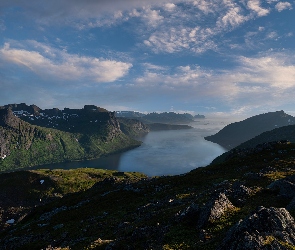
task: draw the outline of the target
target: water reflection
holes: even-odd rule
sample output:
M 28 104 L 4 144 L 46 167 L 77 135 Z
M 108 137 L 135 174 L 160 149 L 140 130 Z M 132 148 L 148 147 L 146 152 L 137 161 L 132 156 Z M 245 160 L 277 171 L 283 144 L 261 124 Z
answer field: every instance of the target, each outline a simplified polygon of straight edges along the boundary
M 60 163 L 48 164 L 40 166 L 36 166 L 28 168 L 22 168 L 22 170 L 28 170 L 41 169 L 39 168 L 46 169 L 65 169 L 65 170 L 81 168 L 92 168 L 103 169 L 114 170 L 118 170 L 120 163 L 122 154 L 121 153 L 119 154 L 114 154 L 106 157 L 102 157 L 98 159 L 85 161 L 67 162 Z
M 189 130 L 170 131 L 152 132 L 150 133 L 144 138 L 142 146 L 133 150 L 123 154 L 121 160 L 119 167 L 119 171 L 137 171 L 142 172 L 150 176 L 159 175 L 172 175 L 185 173 L 195 168 L 208 165 L 215 157 L 225 152 L 225 149 L 218 145 L 207 141 L 201 136 L 202 132 L 195 129 Z
M 112 170 L 142 172 L 150 176 L 161 175 L 169 175 L 182 174 L 198 167 L 210 164 L 213 159 L 226 151 L 226 150 L 217 144 L 205 140 L 203 137 L 217 132 L 225 124 L 221 124 L 214 122 L 208 123 L 208 121 L 201 121 L 193 124 L 194 128 L 187 130 L 181 130 L 159 131 L 151 132 L 145 136 L 139 139 L 143 142 L 142 146 L 132 150 L 122 153 L 113 155 L 90 161 L 61 163 L 57 164 L 43 165 L 42 168 L 55 169 L 57 168 L 62 169 L 89 168 L 100 168 Z M 38 166 L 30 169 L 37 169 L 42 167 Z

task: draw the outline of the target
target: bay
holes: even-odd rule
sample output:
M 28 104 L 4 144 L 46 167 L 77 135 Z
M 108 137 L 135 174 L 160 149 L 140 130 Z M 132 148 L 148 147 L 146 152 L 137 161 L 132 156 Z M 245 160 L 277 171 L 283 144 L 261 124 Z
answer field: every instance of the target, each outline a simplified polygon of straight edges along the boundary
M 42 168 L 53 169 L 65 169 L 88 168 L 99 168 L 112 170 L 116 170 L 124 172 L 141 172 L 151 176 L 176 175 L 186 173 L 193 169 L 210 164 L 213 159 L 227 151 L 219 145 L 205 140 L 204 137 L 215 133 L 221 129 L 225 125 L 223 121 L 210 120 L 206 119 L 190 124 L 194 128 L 182 130 L 153 131 L 138 139 L 143 142 L 141 146 L 126 152 L 112 155 L 89 161 L 75 162 L 70 162 L 37 166 L 29 169 L 38 169 Z

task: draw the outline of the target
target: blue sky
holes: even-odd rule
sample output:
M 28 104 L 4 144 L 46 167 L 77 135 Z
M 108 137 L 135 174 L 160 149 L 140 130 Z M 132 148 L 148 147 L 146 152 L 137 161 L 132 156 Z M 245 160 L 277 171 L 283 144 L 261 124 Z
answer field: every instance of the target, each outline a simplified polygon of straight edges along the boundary
M 0 105 L 24 102 L 46 108 L 59 107 L 81 108 L 85 104 L 92 104 L 112 110 L 161 111 L 170 111 L 223 115 L 249 115 L 282 109 L 291 114 L 295 114 L 294 98 L 295 94 L 295 1 L 265 0 L 174 0 L 141 0 L 58 0 L 42 1 L 0 0 Z

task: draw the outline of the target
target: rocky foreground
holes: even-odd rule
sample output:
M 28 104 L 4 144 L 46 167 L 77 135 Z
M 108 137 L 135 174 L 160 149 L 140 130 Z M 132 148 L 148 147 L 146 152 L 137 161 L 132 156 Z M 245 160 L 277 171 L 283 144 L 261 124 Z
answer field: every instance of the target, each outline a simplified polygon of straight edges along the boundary
M 139 173 L 127 173 L 112 171 L 88 169 L 68 170 L 52 170 L 24 171 L 0 175 L 0 210 L 1 220 L 0 249 L 221 249 L 295 249 L 295 226 L 294 222 L 295 208 L 295 144 L 285 141 L 269 143 L 252 150 L 237 151 L 221 163 L 194 170 L 184 175 L 149 178 Z

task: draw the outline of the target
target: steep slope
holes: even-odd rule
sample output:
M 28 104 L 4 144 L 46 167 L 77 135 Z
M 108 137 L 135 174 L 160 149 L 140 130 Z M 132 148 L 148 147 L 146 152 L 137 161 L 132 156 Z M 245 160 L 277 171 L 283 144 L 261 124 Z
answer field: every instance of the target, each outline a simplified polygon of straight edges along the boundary
M 7 199 L 0 199 L 2 226 L 5 230 L 0 233 L 0 249 L 146 249 L 294 249 L 295 245 L 294 235 L 295 189 L 294 144 L 286 142 L 273 142 L 263 148 L 251 151 L 242 156 L 238 154 L 222 163 L 196 169 L 184 175 L 149 178 L 139 174 L 88 169 L 27 171 L 0 175 L 0 197 L 11 196 L 11 202 Z
M 294 143 L 295 143 L 295 125 L 288 125 L 290 126 L 286 126 L 274 129 L 270 131 L 267 131 L 247 141 L 240 144 L 240 145 L 233 149 L 229 151 L 224 153 L 216 158 L 212 163 L 219 163 L 224 161 L 232 157 L 232 155 L 236 155 L 238 152 L 241 156 L 242 155 L 246 152 L 256 150 L 258 150 L 265 147 L 265 145 L 270 145 L 269 142 L 276 141 L 281 141 L 283 142 L 288 141 Z
M 25 167 L 67 161 L 73 161 L 97 158 L 101 156 L 139 146 L 141 144 L 122 133 L 118 122 L 112 113 L 108 112 L 94 113 L 96 112 L 85 112 L 81 119 L 65 120 L 61 126 L 61 130 L 53 129 L 50 125 L 46 128 L 30 124 L 15 116 L 11 108 L 12 107 L 0 109 L 0 171 L 3 171 Z M 29 117 L 33 123 L 38 116 L 41 121 L 37 124 L 44 123 L 40 117 L 41 116 L 38 112 L 36 115 L 31 114 L 28 116 L 21 116 L 22 118 Z M 99 125 L 92 125 L 89 119 L 99 118 Z M 54 118 L 47 116 L 46 122 Z M 73 132 L 67 132 L 68 128 L 72 128 Z
M 242 121 L 233 123 L 228 125 L 214 135 L 209 136 L 205 137 L 206 140 L 211 141 L 220 145 L 227 149 L 231 149 L 248 140 L 266 131 L 272 130 L 279 127 L 295 124 L 295 118 L 287 114 L 283 111 L 279 111 L 275 112 L 271 112 L 254 116 Z
M 148 126 L 136 119 L 126 118 L 118 117 L 120 118 L 117 118 L 120 124 L 120 128 L 124 134 L 125 134 L 134 138 L 137 137 L 142 136 L 146 134 L 150 131 Z

